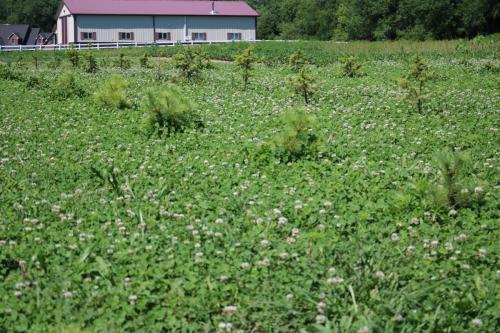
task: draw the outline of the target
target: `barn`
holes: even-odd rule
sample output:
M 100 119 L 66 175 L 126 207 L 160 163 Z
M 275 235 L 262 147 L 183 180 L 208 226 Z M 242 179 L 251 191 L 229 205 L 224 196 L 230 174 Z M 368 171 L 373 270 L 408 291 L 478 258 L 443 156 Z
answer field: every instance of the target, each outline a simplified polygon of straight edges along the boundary
M 127 43 L 134 42 L 139 44 L 208 41 L 226 41 L 241 40 L 250 41 L 256 39 L 256 29 L 258 13 L 244 1 L 168 0 L 63 0 L 60 5 L 57 16 L 57 44 L 82 43 Z

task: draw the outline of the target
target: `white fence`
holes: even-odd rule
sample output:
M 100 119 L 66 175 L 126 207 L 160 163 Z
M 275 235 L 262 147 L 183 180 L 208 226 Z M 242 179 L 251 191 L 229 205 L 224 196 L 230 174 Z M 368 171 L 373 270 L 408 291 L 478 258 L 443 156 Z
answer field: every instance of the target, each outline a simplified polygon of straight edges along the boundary
M 85 43 L 87 44 L 79 43 L 64 45 L 57 44 L 55 45 L 22 45 L 4 46 L 0 45 L 0 52 L 30 51 L 51 51 L 64 50 L 69 48 L 72 46 L 78 50 L 82 50 L 93 49 L 97 50 L 104 49 L 115 49 L 131 47 L 136 47 L 141 48 L 155 45 L 161 47 L 181 45 L 197 45 L 218 44 L 238 42 L 249 42 L 247 41 L 229 41 L 225 40 L 223 41 L 196 41 L 157 43 L 153 44 L 132 42 L 133 43 Z M 256 42 L 255 40 L 250 42 Z

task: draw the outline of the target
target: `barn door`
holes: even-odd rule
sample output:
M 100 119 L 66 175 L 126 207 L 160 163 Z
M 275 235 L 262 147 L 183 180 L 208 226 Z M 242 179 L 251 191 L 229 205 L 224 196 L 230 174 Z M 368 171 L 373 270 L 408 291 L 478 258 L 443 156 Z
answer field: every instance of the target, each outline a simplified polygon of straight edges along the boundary
M 68 45 L 68 35 L 67 18 L 66 16 L 61 18 L 62 20 L 62 44 L 66 45 L 67 43 Z

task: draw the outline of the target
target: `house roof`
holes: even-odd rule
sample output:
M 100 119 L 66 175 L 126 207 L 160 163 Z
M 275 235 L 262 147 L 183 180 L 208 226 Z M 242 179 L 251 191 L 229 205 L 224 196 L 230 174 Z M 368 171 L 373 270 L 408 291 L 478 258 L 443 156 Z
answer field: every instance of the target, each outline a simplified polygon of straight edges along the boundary
M 250 16 L 255 17 L 260 15 L 244 1 L 221 1 L 199 0 L 83 0 L 62 0 L 72 14 L 107 15 L 164 15 L 173 16 L 177 15 L 200 16 L 208 16 L 212 15 L 225 16 Z M 215 7 L 215 14 L 212 14 L 212 2 Z
M 27 45 L 34 45 L 36 44 L 36 40 L 40 32 L 40 28 L 32 28 L 30 32 L 29 36 L 26 42 L 24 43 Z
M 26 24 L 1 24 L 0 27 L 0 40 L 2 44 L 3 45 L 5 41 L 7 41 L 12 34 L 15 34 L 21 38 L 22 38 L 23 42 L 24 43 L 27 39 L 30 28 L 30 26 Z

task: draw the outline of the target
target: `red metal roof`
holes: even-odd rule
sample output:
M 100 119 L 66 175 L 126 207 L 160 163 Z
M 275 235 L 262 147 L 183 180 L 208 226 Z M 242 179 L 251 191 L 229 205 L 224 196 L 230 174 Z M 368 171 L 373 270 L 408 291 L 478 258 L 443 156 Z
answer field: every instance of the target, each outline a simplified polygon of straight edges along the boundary
M 201 16 L 211 16 L 212 8 L 212 1 L 214 4 L 216 15 L 221 16 L 260 16 L 257 12 L 244 1 L 221 1 L 199 0 L 64 0 L 64 2 L 72 14 L 115 15 L 167 15 L 171 16 L 178 15 Z

